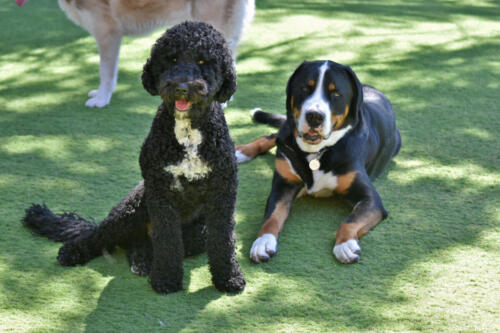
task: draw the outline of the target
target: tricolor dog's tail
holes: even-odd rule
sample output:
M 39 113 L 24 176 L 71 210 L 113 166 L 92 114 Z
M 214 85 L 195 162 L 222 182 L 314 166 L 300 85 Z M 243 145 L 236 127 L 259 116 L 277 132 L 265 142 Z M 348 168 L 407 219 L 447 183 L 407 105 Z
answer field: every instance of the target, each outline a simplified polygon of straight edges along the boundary
M 250 112 L 252 116 L 252 119 L 256 122 L 269 125 L 278 128 L 280 128 L 286 120 L 286 116 L 284 115 L 272 113 L 265 112 L 260 109 L 255 109 Z
M 46 205 L 32 204 L 32 206 L 26 209 L 26 213 L 21 222 L 35 233 L 48 238 L 57 242 L 64 242 L 72 240 L 83 234 L 92 233 L 97 227 L 95 223 L 84 219 L 75 213 L 54 214 Z
M 249 161 L 253 159 L 257 156 L 266 152 L 273 148 L 276 144 L 277 132 L 268 136 L 264 136 L 244 145 L 236 145 L 236 154 L 237 162 L 241 163 Z M 255 109 L 251 111 L 252 119 L 256 122 L 265 124 L 279 128 L 286 122 L 286 116 L 279 114 L 269 113 L 265 112 L 260 109 Z

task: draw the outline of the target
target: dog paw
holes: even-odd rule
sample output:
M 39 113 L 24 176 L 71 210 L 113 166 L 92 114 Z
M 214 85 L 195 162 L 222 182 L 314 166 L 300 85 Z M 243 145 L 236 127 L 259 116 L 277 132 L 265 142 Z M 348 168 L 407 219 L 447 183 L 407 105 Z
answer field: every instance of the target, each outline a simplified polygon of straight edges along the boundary
M 150 283 L 153 289 L 158 293 L 162 295 L 167 295 L 167 294 L 179 291 L 183 289 L 182 284 L 182 282 L 175 283 L 175 282 L 160 280 L 155 279 L 151 278 Z
M 235 155 L 237 163 L 242 163 L 247 162 L 252 160 L 252 158 L 251 157 L 244 154 L 239 150 L 238 149 L 235 151 Z
M 76 243 L 70 242 L 66 242 L 59 250 L 57 259 L 62 266 L 70 266 L 83 265 L 88 261 L 87 257 L 83 252 L 81 248 Z
M 132 262 L 130 268 L 132 273 L 133 273 L 140 276 L 146 276 L 150 274 L 151 270 L 151 265 L 147 263 L 143 262 Z
M 353 239 L 350 240 L 334 246 L 333 253 L 340 262 L 345 264 L 354 263 L 359 261 L 361 252 L 361 248 L 358 241 Z
M 275 236 L 271 234 L 264 234 L 255 240 L 250 251 L 250 259 L 257 263 L 269 261 L 272 256 L 277 252 L 277 240 Z
M 92 97 L 84 104 L 88 107 L 95 107 L 100 108 L 105 106 L 109 104 L 111 99 L 112 93 L 105 92 L 101 92 L 97 90 L 94 90 L 89 92 L 89 97 Z
M 213 281 L 216 288 L 220 291 L 224 292 L 237 293 L 243 291 L 245 287 L 246 283 L 246 281 L 240 271 L 239 273 L 232 277 L 228 279 L 223 280 L 219 279 L 214 279 Z

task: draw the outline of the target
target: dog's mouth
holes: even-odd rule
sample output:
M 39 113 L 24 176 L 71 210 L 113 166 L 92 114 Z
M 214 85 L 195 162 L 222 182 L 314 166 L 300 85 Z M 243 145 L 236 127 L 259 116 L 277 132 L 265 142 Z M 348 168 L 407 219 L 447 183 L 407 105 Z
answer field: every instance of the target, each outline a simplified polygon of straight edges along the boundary
M 187 101 L 187 100 L 183 98 L 180 98 L 175 100 L 175 108 L 176 110 L 181 112 L 185 112 L 190 110 L 192 104 L 191 101 Z
M 322 134 L 316 130 L 312 129 L 310 129 L 310 130 L 306 132 L 302 132 L 300 135 L 303 141 L 309 144 L 319 144 L 324 138 Z

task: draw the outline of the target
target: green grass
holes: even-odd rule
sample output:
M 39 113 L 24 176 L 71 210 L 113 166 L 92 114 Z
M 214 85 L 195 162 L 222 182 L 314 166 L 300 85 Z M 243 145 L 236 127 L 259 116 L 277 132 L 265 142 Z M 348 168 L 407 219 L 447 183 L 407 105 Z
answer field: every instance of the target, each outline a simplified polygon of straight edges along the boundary
M 152 43 L 161 32 L 135 39 L 125 38 L 121 52 L 120 79 L 110 107 L 103 109 L 85 109 L 86 93 L 98 85 L 98 58 L 95 43 L 89 35 L 71 23 L 52 0 L 31 1 L 21 9 L 11 0 L 0 11 L 0 331 L 135 332 L 155 331 L 188 332 L 230 331 L 239 332 L 427 331 L 495 331 L 500 329 L 500 109 L 500 2 L 492 0 L 444 1 L 382 1 L 258 0 L 256 19 L 246 34 L 238 55 L 239 89 L 226 113 L 234 141 L 240 143 L 271 132 L 269 127 L 252 125 L 247 111 L 258 106 L 273 112 L 284 112 L 284 88 L 290 74 L 303 59 L 330 59 L 352 66 L 362 81 L 382 89 L 394 104 L 403 140 L 402 152 L 375 184 L 391 216 L 362 239 L 363 255 L 358 265 L 340 265 L 331 254 L 336 229 L 350 209 L 338 200 L 298 199 L 280 239 L 279 253 L 269 264 L 251 264 L 247 256 L 260 226 L 272 175 L 272 153 L 240 167 L 237 211 L 238 257 L 248 283 L 244 293 L 235 296 L 222 294 L 211 285 L 205 254 L 185 260 L 185 291 L 166 296 L 155 295 L 145 279 L 130 273 L 123 250 L 110 257 L 101 257 L 83 267 L 63 268 L 55 261 L 59 244 L 32 235 L 18 223 L 25 209 L 31 202 L 45 202 L 56 211 L 72 209 L 100 220 L 140 179 L 138 153 L 160 99 L 149 96 L 141 86 L 140 73 Z

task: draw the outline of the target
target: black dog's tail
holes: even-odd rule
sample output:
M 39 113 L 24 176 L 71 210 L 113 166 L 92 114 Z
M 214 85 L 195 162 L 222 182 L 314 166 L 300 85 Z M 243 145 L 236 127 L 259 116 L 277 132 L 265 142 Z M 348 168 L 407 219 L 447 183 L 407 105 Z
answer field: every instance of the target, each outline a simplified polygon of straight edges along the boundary
M 286 119 L 286 116 L 281 114 L 271 113 L 265 112 L 262 110 L 257 108 L 251 111 L 252 119 L 256 122 L 269 125 L 278 128 L 285 123 Z
M 71 213 L 55 214 L 45 205 L 32 204 L 32 206 L 26 209 L 26 213 L 22 221 L 23 224 L 37 234 L 47 237 L 57 242 L 63 242 L 75 239 L 80 235 L 93 232 L 98 226 L 94 223 L 84 219 L 75 213 Z

